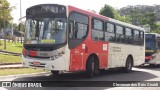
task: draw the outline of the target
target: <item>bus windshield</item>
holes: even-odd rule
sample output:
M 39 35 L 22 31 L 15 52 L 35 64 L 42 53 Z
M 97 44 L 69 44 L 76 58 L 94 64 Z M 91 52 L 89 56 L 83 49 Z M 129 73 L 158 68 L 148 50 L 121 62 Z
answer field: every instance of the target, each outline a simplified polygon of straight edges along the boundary
M 35 19 L 31 18 L 33 19 L 27 19 L 26 22 L 26 32 L 24 44 L 60 44 L 65 42 L 66 40 L 66 19 L 64 18 L 33 18 Z
M 146 39 L 146 50 L 155 50 L 156 49 L 156 45 L 155 41 L 156 40 Z

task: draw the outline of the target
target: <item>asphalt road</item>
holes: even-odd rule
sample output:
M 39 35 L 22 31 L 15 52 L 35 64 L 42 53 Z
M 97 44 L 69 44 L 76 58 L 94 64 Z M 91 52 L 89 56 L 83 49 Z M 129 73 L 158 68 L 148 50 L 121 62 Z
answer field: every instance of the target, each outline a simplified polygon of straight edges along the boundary
M 10 76 L 6 77 L 0 77 L 0 81 L 160 81 L 160 67 L 142 66 L 144 67 L 135 67 L 131 73 L 123 73 L 122 71 L 118 70 L 108 70 L 104 72 L 98 76 L 96 76 L 92 78 L 86 78 L 84 74 L 85 73 L 69 73 L 63 74 L 56 76 L 54 76 L 50 73 L 45 73 L 25 75 Z M 160 89 L 160 87 L 50 87 L 44 88 L 46 87 L 38 88 L 6 88 L 0 87 L 0 90 L 31 90 L 29 89 L 36 90 L 107 90 L 105 89 L 114 90 L 149 90 L 156 90 Z M 98 82 L 97 84 L 99 84 Z

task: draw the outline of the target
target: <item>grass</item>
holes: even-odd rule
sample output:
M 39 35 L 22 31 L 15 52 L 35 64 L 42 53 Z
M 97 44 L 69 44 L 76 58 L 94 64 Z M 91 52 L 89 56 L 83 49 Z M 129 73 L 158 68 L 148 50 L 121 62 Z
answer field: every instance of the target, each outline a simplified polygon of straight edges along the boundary
M 8 42 L 7 40 L 6 43 L 6 49 L 4 49 L 4 40 L 2 40 L 0 41 L 2 45 L 0 45 L 0 50 L 3 50 L 13 52 L 21 53 L 22 51 L 22 45 L 24 44 L 18 43 L 12 43 L 12 41 Z
M 7 55 L 0 54 L 0 64 L 3 63 L 20 63 L 22 60 L 21 56 L 17 56 Z
M 11 75 L 24 74 L 28 74 L 42 72 L 48 72 L 40 69 L 24 68 L 20 68 L 18 69 L 1 69 L 0 72 L 0 76 Z

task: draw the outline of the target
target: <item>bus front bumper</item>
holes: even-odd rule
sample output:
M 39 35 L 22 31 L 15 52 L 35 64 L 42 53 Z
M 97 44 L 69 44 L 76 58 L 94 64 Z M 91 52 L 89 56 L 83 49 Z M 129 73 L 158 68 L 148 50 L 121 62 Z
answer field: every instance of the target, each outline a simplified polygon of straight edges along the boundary
M 43 59 L 39 58 L 31 58 L 29 57 L 25 58 L 22 54 L 22 61 L 23 67 L 39 68 L 41 69 L 50 70 L 62 71 L 66 71 L 67 70 L 66 67 L 64 58 L 61 57 L 55 60 L 51 60 L 50 58 L 46 59 L 41 58 Z

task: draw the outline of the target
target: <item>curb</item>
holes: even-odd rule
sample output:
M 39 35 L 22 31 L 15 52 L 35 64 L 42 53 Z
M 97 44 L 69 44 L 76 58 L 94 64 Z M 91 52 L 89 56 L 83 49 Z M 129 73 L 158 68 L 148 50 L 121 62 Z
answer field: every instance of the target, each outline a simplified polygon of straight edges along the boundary
M 44 74 L 48 74 L 48 72 L 37 72 L 39 73 L 35 73 L 25 74 L 18 74 L 10 75 L 0 76 L 0 80 L 2 78 L 1 82 L 2 80 L 3 82 L 3 79 L 10 78 L 14 78 L 17 77 L 15 78 L 25 77 L 29 77 L 27 76 L 32 77 L 34 76 L 28 76 L 31 75 L 35 75 Z
M 21 53 L 12 52 L 1 50 L 0 49 L 0 53 L 3 54 L 10 54 L 16 56 L 21 56 L 23 54 Z
M 1 63 L 0 65 L 12 65 L 21 64 L 23 63 Z
M 0 69 L 0 70 L 7 69 L 16 69 L 25 68 L 27 67 L 3 67 L 1 68 Z
M 24 67 L 23 67 L 21 63 L 19 64 L 12 64 L 4 65 L 0 65 L 0 70 L 3 69 L 13 69 L 26 68 Z
M 18 54 L 22 54 L 20 53 L 13 52 L 2 50 L 0 50 L 0 52 L 9 53 Z

